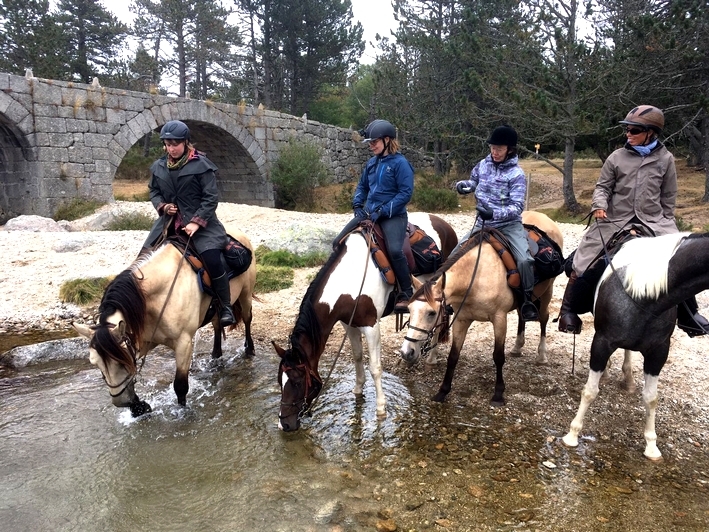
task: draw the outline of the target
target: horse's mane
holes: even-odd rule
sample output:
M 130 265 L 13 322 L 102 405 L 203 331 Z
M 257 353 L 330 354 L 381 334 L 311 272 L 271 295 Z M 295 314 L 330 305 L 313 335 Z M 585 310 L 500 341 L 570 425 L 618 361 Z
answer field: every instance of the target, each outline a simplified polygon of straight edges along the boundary
M 127 353 L 121 346 L 118 340 L 111 332 L 112 327 L 107 320 L 117 312 L 121 312 L 126 324 L 127 333 L 134 345 L 139 345 L 143 331 L 146 312 L 146 301 L 144 292 L 137 282 L 131 268 L 122 272 L 108 285 L 100 303 L 98 323 L 91 344 L 102 357 L 112 359 L 121 364 L 125 365 L 130 370 L 135 370 L 135 362 L 132 357 L 126 357 Z
M 340 260 L 344 250 L 344 246 L 339 246 L 339 248 L 331 254 L 326 263 L 324 264 L 308 287 L 301 303 L 299 313 L 293 330 L 290 337 L 291 346 L 293 352 L 304 353 L 303 347 L 301 343 L 301 337 L 307 338 L 311 343 L 314 351 L 320 352 L 323 347 L 321 326 L 316 314 L 313 300 L 315 294 L 327 278 L 332 267 Z
M 623 282 L 626 292 L 635 299 L 656 299 L 667 291 L 669 262 L 684 239 L 688 237 L 688 233 L 675 233 L 657 237 L 647 238 L 637 238 L 625 243 L 612 260 L 613 269 L 619 270 L 624 269 Z M 612 268 L 606 268 L 600 282 L 602 283 L 612 272 Z
M 489 232 L 484 229 L 474 234 L 467 240 L 461 244 L 459 248 L 455 250 L 429 279 L 420 287 L 416 290 L 412 297 L 415 298 L 423 295 L 427 301 L 431 301 L 433 297 L 432 292 L 432 285 L 436 283 L 441 277 L 446 272 L 461 258 L 471 250 L 479 246 L 483 241 L 484 233 Z

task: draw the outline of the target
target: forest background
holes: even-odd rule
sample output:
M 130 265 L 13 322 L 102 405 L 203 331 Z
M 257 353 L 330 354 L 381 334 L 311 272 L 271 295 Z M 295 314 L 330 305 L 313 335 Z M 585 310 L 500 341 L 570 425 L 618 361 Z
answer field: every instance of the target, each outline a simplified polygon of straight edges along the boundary
M 431 156 L 436 174 L 447 175 L 468 171 L 487 149 L 485 139 L 493 127 L 507 122 L 519 130 L 521 151 L 546 160 L 560 172 L 564 207 L 572 213 L 582 210 L 574 192 L 574 163 L 580 153 L 602 161 L 625 140 L 618 123 L 635 104 L 650 104 L 664 109 L 666 122 L 663 140 L 674 154 L 704 176 L 704 192 L 697 202 L 709 203 L 709 2 L 696 0 L 460 0 L 391 0 L 397 24 L 388 35 L 377 35 L 375 61 L 371 64 L 360 63 L 365 47 L 362 24 L 353 20 L 351 0 L 131 0 L 129 9 L 136 17 L 128 27 L 96 0 L 0 0 L 0 71 L 21 74 L 30 68 L 37 77 L 88 83 L 97 76 L 103 86 L 182 96 L 237 104 L 242 102 L 357 130 L 374 118 L 386 118 L 396 125 L 402 145 Z

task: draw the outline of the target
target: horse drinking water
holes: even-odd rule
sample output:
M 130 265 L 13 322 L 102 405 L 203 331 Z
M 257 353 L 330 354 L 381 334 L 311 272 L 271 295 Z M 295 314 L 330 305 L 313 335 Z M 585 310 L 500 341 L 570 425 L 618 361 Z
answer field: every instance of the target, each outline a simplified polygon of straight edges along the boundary
M 591 347 L 589 376 L 582 392 L 578 411 L 570 426 L 570 430 L 563 438 L 563 443 L 571 447 L 576 447 L 586 411 L 599 392 L 599 382 L 611 354 L 618 348 L 640 352 L 643 356 L 644 386 L 642 395 L 646 410 L 646 417 L 644 433 L 646 444 L 644 455 L 651 460 L 659 460 L 661 455 L 656 443 L 655 416 L 658 397 L 657 386 L 660 372 L 668 357 L 671 337 L 677 319 L 677 305 L 694 295 L 709 288 L 709 233 L 699 234 L 680 233 L 632 240 L 623 245 L 604 272 L 597 289 L 594 307 L 594 335 Z
M 295 326 L 290 336 L 290 344 L 287 350 L 273 344 L 281 359 L 278 372 L 278 380 L 282 393 L 278 427 L 285 431 L 293 431 L 299 428 L 300 420 L 322 388 L 322 380 L 318 372 L 318 365 L 329 335 L 337 322 L 342 322 L 351 345 L 356 374 L 355 395 L 362 396 L 365 379 L 363 360 L 362 333 L 368 342 L 369 368 L 375 386 L 377 416 L 385 416 L 385 400 L 381 380 L 382 371 L 381 360 L 380 318 L 391 313 L 393 306 L 393 286 L 386 282 L 374 262 L 369 246 L 362 233 L 354 232 L 332 254 L 308 288 L 302 302 Z M 445 260 L 457 243 L 457 237 L 452 227 L 439 217 L 422 213 L 410 213 L 409 222 L 418 226 L 435 241 Z
M 494 337 L 493 359 L 496 367 L 496 380 L 494 394 L 491 401 L 492 405 L 503 405 L 505 386 L 502 371 L 505 360 L 504 347 L 507 329 L 507 314 L 518 307 L 515 296 L 507 281 L 508 271 L 491 243 L 483 239 L 485 230 L 475 234 L 459 248 L 432 277 L 423 284 L 417 282 L 410 308 L 409 328 L 401 348 L 401 356 L 408 363 L 414 364 L 422 354 L 421 345 L 436 338 L 443 341 L 448 332 L 448 319 L 453 314 L 451 349 L 448 356 L 446 372 L 438 393 L 433 397 L 434 401 L 443 402 L 451 389 L 453 376 L 467 332 L 473 321 L 488 321 L 493 323 Z M 534 289 L 541 330 L 537 363 L 546 363 L 546 328 L 549 317 L 549 303 L 552 296 L 554 277 L 538 282 Z M 534 211 L 523 211 L 522 222 L 540 229 L 563 250 L 563 237 L 556 223 L 545 215 Z M 514 353 L 519 353 L 524 343 L 525 322 L 520 319 Z
M 165 345 L 175 351 L 176 371 L 173 387 L 179 404 L 184 406 L 189 387 L 188 376 L 193 354 L 193 338 L 197 330 L 211 315 L 215 331 L 212 358 L 221 357 L 221 331 L 218 318 L 210 304 L 213 298 L 201 291 L 197 276 L 191 265 L 184 259 L 182 251 L 166 241 L 155 250 L 139 258 L 127 269 L 122 272 L 107 286 L 100 305 L 98 321 L 94 327 L 78 324 L 72 324 L 79 334 L 89 339 L 89 360 L 100 369 L 114 404 L 119 407 L 130 407 L 132 415 L 136 417 L 150 411 L 150 406 L 139 398 L 134 389 L 135 380 L 146 354 L 157 345 Z M 251 336 L 252 300 L 256 275 L 255 261 L 252 259 L 248 269 L 230 281 L 232 308 L 238 323 L 242 320 L 245 326 L 245 356 L 254 356 L 254 344 Z M 252 246 L 245 234 L 236 228 L 227 227 L 227 232 L 252 253 Z

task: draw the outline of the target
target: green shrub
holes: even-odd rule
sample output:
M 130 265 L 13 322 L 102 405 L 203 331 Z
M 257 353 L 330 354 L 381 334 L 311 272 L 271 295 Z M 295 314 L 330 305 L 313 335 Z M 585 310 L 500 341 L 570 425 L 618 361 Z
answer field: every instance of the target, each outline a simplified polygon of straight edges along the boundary
M 59 293 L 60 300 L 64 302 L 80 305 L 86 305 L 99 302 L 106 288 L 112 279 L 112 277 L 102 277 L 100 278 L 83 278 L 66 281 L 60 286 Z
M 294 273 L 293 269 L 288 267 L 263 265 L 257 263 L 257 271 L 255 289 L 255 293 L 266 293 L 280 290 L 288 288 L 293 285 Z
M 117 169 L 115 178 L 118 179 L 147 182 L 150 176 L 150 167 L 155 160 L 161 157 L 165 153 L 162 146 L 162 142 L 157 134 L 153 134 L 151 138 L 151 143 L 147 157 L 145 156 L 144 151 L 143 139 L 141 139 L 128 150 Z
M 116 218 L 105 226 L 105 230 L 110 231 L 150 230 L 155 222 L 154 218 L 148 215 L 140 213 L 134 213 L 132 214 L 124 214 Z
M 327 184 L 329 177 L 327 168 L 321 159 L 321 149 L 312 144 L 292 139 L 280 150 L 279 156 L 271 172 L 271 179 L 275 186 L 276 206 L 283 209 L 310 212 L 315 208 L 315 187 Z
M 421 184 L 415 188 L 411 203 L 414 205 L 416 209 L 425 212 L 448 212 L 457 210 L 459 203 L 458 195 L 455 191 L 445 188 L 435 188 L 431 187 L 426 184 Z
M 79 219 L 92 214 L 100 207 L 105 204 L 94 200 L 88 200 L 80 198 L 74 198 L 69 202 L 58 207 L 53 217 L 55 221 L 63 220 L 72 221 Z
M 129 195 L 119 194 L 114 194 L 115 199 L 119 201 L 144 202 L 150 200 L 150 194 L 149 190 L 142 193 Z

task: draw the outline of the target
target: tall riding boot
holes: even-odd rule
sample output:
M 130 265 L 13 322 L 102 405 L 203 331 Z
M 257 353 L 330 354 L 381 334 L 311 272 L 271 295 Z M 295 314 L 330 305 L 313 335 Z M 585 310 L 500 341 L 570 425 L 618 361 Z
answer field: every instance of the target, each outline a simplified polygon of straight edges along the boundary
M 582 328 L 582 322 L 578 315 L 572 311 L 573 287 L 578 278 L 576 273 L 572 271 L 565 290 L 560 311 L 559 326 L 559 331 L 576 334 L 580 333 Z
M 709 333 L 709 321 L 698 313 L 698 305 L 694 296 L 679 304 L 678 307 L 677 324 L 680 329 L 686 332 L 689 337 L 701 336 Z
M 520 312 L 521 318 L 524 322 L 533 321 L 538 321 L 539 319 L 538 309 L 534 304 L 532 300 L 533 298 L 533 294 L 532 290 L 525 290 L 523 295 L 523 299 L 520 308 Z
M 221 307 L 219 316 L 220 324 L 223 327 L 235 324 L 236 320 L 231 307 L 229 280 L 225 272 L 223 275 L 212 279 L 212 286 L 219 300 Z
M 404 313 L 408 312 L 408 303 L 413 294 L 413 290 L 411 282 L 411 278 L 406 258 L 402 256 L 398 261 L 391 259 L 391 265 L 393 270 L 400 290 L 398 294 L 394 308 L 394 313 Z

